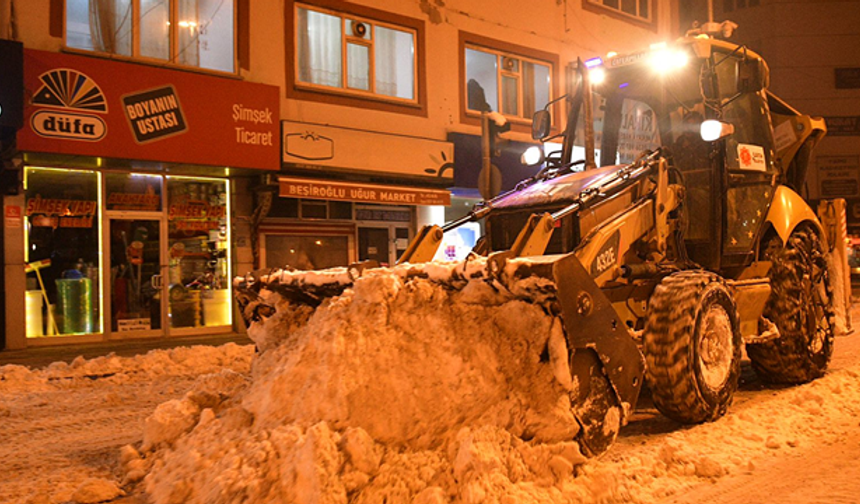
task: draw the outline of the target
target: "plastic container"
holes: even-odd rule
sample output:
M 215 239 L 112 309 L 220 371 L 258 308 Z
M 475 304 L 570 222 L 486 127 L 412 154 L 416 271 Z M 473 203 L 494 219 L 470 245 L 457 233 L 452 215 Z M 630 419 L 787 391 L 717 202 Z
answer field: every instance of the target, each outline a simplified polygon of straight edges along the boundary
M 65 334 L 86 333 L 93 333 L 92 284 L 90 278 L 80 278 L 78 279 L 56 279 L 59 306 L 62 314 L 62 324 L 61 333 Z
M 43 306 L 43 296 L 41 290 L 27 290 L 25 299 L 26 307 L 25 315 L 26 319 L 26 338 L 40 337 L 44 335 L 43 316 L 42 310 Z
M 208 327 L 229 325 L 230 321 L 230 305 L 229 289 L 218 289 L 216 290 L 205 291 L 202 300 L 204 325 Z

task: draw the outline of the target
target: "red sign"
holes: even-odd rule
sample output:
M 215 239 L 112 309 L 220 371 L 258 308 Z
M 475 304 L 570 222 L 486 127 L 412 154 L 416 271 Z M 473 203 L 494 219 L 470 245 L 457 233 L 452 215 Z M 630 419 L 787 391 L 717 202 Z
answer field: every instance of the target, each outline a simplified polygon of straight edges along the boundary
M 5 219 L 5 226 L 8 228 L 21 228 L 22 209 L 20 206 L 14 205 L 9 205 L 4 207 Z
M 90 57 L 32 50 L 24 50 L 24 80 L 27 96 L 33 97 L 25 105 L 25 125 L 18 134 L 18 148 L 26 151 L 155 161 L 160 162 L 278 170 L 280 166 L 279 127 L 279 87 L 245 82 L 234 79 Z
M 5 217 L 8 219 L 20 219 L 22 216 L 22 207 L 15 205 L 9 205 L 5 207 Z

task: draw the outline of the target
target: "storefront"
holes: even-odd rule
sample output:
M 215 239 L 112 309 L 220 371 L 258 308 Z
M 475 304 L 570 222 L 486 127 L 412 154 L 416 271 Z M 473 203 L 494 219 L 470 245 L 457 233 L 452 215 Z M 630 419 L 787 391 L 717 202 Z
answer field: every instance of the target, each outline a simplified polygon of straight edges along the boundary
M 278 177 L 275 197 L 267 214 L 258 227 L 261 267 L 282 267 L 286 265 L 299 269 L 325 268 L 365 260 L 375 260 L 384 265 L 394 264 L 421 224 L 444 223 L 444 210 L 452 203 L 448 188 L 453 180 L 453 145 L 448 142 L 290 121 L 282 121 L 284 172 L 291 174 Z
M 277 144 L 279 99 L 277 87 L 242 82 L 238 80 L 80 56 L 25 50 L 24 85 L 32 100 L 25 107 L 25 124 L 18 134 L 18 147 L 24 159 L 22 192 L 4 197 L 4 249 L 6 256 L 6 348 L 146 337 L 157 337 L 233 331 L 234 324 L 231 279 L 236 267 L 233 224 L 235 199 L 234 177 L 279 169 Z

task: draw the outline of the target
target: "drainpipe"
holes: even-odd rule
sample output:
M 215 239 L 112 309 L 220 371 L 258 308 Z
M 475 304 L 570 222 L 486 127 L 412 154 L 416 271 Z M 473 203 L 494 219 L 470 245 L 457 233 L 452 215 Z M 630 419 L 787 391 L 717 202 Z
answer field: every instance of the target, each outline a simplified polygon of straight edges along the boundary
M 6 39 L 18 41 L 18 28 L 15 13 L 15 4 L 14 0 L 0 0 L 0 39 Z

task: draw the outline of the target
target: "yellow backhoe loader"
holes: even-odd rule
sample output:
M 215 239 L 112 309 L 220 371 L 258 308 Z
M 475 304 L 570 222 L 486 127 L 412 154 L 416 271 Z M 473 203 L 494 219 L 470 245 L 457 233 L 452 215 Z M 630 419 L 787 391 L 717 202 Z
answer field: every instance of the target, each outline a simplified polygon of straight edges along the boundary
M 717 419 L 725 413 L 737 388 L 743 344 L 758 375 L 769 382 L 802 383 L 822 375 L 830 361 L 836 328 L 833 297 L 845 291 L 833 282 L 839 262 L 827 261 L 833 247 L 842 247 L 798 193 L 803 186 L 812 146 L 825 134 L 824 122 L 801 114 L 767 91 L 769 72 L 763 58 L 746 48 L 703 35 L 683 38 L 670 46 L 576 64 L 573 90 L 534 115 L 533 138 L 545 141 L 561 138 L 561 147 L 544 158 L 542 170 L 513 189 L 477 206 L 466 216 L 448 224 L 422 228 L 398 262 L 404 265 L 432 262 L 445 233 L 467 222 L 484 220 L 486 233 L 472 254 L 486 256 L 485 279 L 501 286 L 534 277 L 534 289 L 521 297 L 540 303 L 563 320 L 574 387 L 571 399 L 584 452 L 595 456 L 609 447 L 635 407 L 642 385 L 647 384 L 658 410 L 679 422 L 694 423 Z M 276 292 L 292 303 L 314 307 L 347 289 L 369 264 L 359 264 L 324 281 L 314 272 L 250 276 L 236 280 L 237 294 L 247 322 L 252 325 L 272 315 L 275 309 L 257 294 L 263 289 Z

